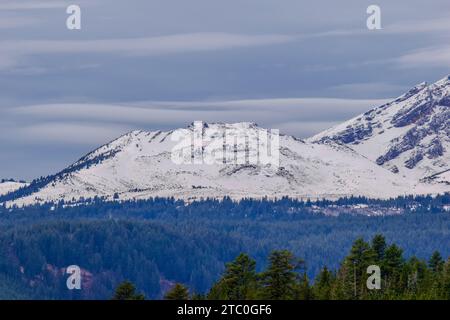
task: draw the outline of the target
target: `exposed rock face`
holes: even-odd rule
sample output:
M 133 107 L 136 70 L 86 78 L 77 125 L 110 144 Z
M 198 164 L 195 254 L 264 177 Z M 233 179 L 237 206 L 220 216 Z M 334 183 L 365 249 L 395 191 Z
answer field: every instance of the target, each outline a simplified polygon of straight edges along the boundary
M 330 140 L 345 144 L 374 161 L 379 165 L 406 176 L 411 174 L 416 178 L 420 179 L 448 169 L 450 165 L 450 76 L 430 85 L 423 83 L 416 86 L 403 95 L 391 102 L 371 110 L 345 123 L 313 137 L 308 141 L 321 142 Z

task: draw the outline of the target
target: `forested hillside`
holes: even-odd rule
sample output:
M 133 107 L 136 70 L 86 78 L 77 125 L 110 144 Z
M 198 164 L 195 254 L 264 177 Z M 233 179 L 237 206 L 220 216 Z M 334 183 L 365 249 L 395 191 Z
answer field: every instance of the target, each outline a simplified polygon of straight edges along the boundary
M 161 298 L 174 283 L 182 283 L 197 293 L 207 293 L 225 270 L 225 264 L 244 252 L 256 260 L 256 272 L 262 272 L 268 265 L 267 256 L 274 250 L 286 249 L 305 261 L 304 270 L 311 281 L 327 267 L 331 270 L 338 270 L 356 238 L 362 238 L 368 241 L 376 234 L 384 234 L 387 244 L 394 243 L 403 249 L 403 257 L 407 260 L 413 256 L 428 260 L 435 250 L 444 258 L 450 256 L 450 215 L 447 210 L 450 198 L 446 195 L 438 197 L 402 198 L 383 201 L 364 199 L 343 199 L 338 202 L 319 201 L 314 203 L 282 199 L 277 201 L 261 200 L 245 200 L 238 203 L 227 199 L 223 201 L 209 200 L 189 204 L 171 199 L 155 199 L 141 202 L 107 203 L 97 200 L 82 206 L 49 205 L 11 209 L 3 208 L 0 217 L 0 298 L 44 298 L 103 299 L 111 297 L 116 286 L 124 280 L 130 280 L 149 298 Z M 83 275 L 82 290 L 69 291 L 66 286 L 65 268 L 74 264 L 80 266 Z M 378 216 L 361 215 L 368 210 L 394 210 L 397 214 Z M 355 214 L 355 208 L 364 208 L 362 212 Z M 333 209 L 333 215 L 326 215 Z
M 367 242 L 360 238 L 354 242 L 348 254 L 342 261 L 338 270 L 331 270 L 325 266 L 312 282 L 305 271 L 306 262 L 300 259 L 287 250 L 273 250 L 268 257 L 268 266 L 261 272 L 257 272 L 256 261 L 246 254 L 241 254 L 233 261 L 226 265 L 226 269 L 222 276 L 212 287 L 206 295 L 190 294 L 189 289 L 182 284 L 178 283 L 166 294 L 165 298 L 172 300 L 205 299 L 214 300 L 247 300 L 258 299 L 281 300 L 368 300 L 372 299 L 395 300 L 405 299 L 438 300 L 450 300 L 450 258 L 445 262 L 439 252 L 435 251 L 428 261 L 414 257 L 407 259 L 403 256 L 403 250 L 395 244 L 387 244 L 383 235 L 375 235 L 371 241 Z

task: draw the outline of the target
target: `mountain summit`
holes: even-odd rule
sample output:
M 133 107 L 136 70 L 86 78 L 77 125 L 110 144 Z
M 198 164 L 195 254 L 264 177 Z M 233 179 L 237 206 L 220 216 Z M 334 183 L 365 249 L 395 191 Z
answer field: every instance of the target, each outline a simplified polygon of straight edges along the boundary
M 157 196 L 196 199 L 211 197 L 218 198 L 229 196 L 233 198 L 260 197 L 277 197 L 288 196 L 300 198 L 335 198 L 353 195 L 361 195 L 386 198 L 395 195 L 405 194 L 411 187 L 407 182 L 397 178 L 395 174 L 376 164 L 347 147 L 334 143 L 319 144 L 306 142 L 291 136 L 279 135 L 279 164 L 275 166 L 270 164 L 249 163 L 248 156 L 254 151 L 249 143 L 236 143 L 232 148 L 233 157 L 228 161 L 216 162 L 211 164 L 190 162 L 190 155 L 184 163 L 174 163 L 172 153 L 177 144 L 174 138 L 181 130 L 193 130 L 192 125 L 187 128 L 171 131 L 133 131 L 90 153 L 66 169 L 56 175 L 32 182 L 29 186 L 18 190 L 3 197 L 3 201 L 20 205 L 64 200 L 69 202 L 96 197 L 103 197 L 107 199 L 144 199 Z M 222 137 L 216 133 L 224 128 L 240 141 L 238 136 L 247 135 L 248 130 L 265 130 L 255 125 L 244 122 L 233 124 L 204 124 L 201 132 L 202 140 L 220 149 L 224 148 Z M 207 145 L 202 145 L 201 150 L 206 149 Z
M 430 85 L 423 83 L 416 86 L 403 95 L 391 102 L 371 110 L 344 123 L 306 140 L 275 133 L 248 122 L 230 124 L 224 123 L 194 123 L 185 128 L 168 131 L 133 131 L 93 151 L 59 173 L 21 186 L 4 186 L 5 194 L 0 193 L 0 203 L 23 205 L 57 201 L 76 202 L 90 198 L 99 197 L 109 200 L 142 199 L 159 196 L 180 198 L 190 200 L 210 197 L 217 198 L 228 196 L 236 199 L 268 197 L 323 198 L 334 199 L 346 196 L 365 196 L 373 198 L 386 198 L 409 194 L 432 194 L 450 191 L 450 76 Z M 261 161 L 260 155 L 276 155 L 276 161 Z M 183 141 L 179 137 L 190 137 Z
M 393 101 L 369 111 L 333 128 L 325 131 L 309 139 L 310 142 L 318 143 L 332 141 L 346 145 L 362 155 L 402 177 L 415 181 L 420 179 L 439 183 L 450 183 L 442 177 L 450 168 L 450 75 L 433 84 L 421 83 Z

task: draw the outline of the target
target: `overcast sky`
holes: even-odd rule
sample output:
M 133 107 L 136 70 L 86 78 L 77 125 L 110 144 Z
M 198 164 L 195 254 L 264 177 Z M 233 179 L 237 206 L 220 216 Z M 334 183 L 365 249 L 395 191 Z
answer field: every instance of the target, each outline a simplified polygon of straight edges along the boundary
M 450 0 L 376 0 L 327 0 L 136 0 L 122 1 L 100 0 L 0 0 L 0 178 L 30 179 L 56 172 L 73 162 L 92 149 L 130 130 L 137 129 L 153 130 L 183 127 L 195 120 L 236 122 L 250 121 L 300 137 L 307 137 L 367 110 L 401 94 L 421 81 L 433 82 L 450 74 Z M 73 3 L 82 8 L 82 30 L 66 29 L 66 8 Z M 367 7 L 374 3 L 381 7 L 382 30 L 367 30 Z

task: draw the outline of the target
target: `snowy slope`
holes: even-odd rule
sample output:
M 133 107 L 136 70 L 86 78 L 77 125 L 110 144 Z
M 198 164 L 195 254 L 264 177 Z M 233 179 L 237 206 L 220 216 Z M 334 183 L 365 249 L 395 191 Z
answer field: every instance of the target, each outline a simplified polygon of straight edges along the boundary
M 348 121 L 308 139 L 311 142 L 333 141 L 347 145 L 357 152 L 402 177 L 412 181 L 416 181 L 450 169 L 450 75 L 432 85 L 424 83 L 418 85 L 405 94 L 393 101 L 382 106 L 373 109 Z
M 171 152 L 176 144 L 172 139 L 180 130 L 165 132 L 158 131 L 152 132 L 134 131 L 123 136 L 87 155 L 61 173 L 54 176 L 40 185 L 30 186 L 31 194 L 7 202 L 23 205 L 39 202 L 64 200 L 69 201 L 100 196 L 110 199 L 143 199 L 156 196 L 172 196 L 185 199 L 192 199 L 229 196 L 233 198 L 254 197 L 279 197 L 287 195 L 292 197 L 331 198 L 352 195 L 363 195 L 372 197 L 383 198 L 414 192 L 415 185 L 358 154 L 350 148 L 334 143 L 310 143 L 285 135 L 280 135 L 280 162 L 279 167 L 265 164 L 236 164 L 233 160 L 212 164 L 197 164 L 191 163 L 177 164 L 172 161 Z M 221 124 L 205 124 L 202 133 L 202 138 L 218 148 L 223 150 L 224 140 L 217 132 L 224 129 L 238 137 L 245 135 L 248 130 L 264 130 L 251 123 Z M 235 159 L 244 159 L 255 151 L 252 143 L 236 145 Z M 427 192 L 438 192 L 442 186 L 438 185 L 433 189 L 428 187 Z M 193 127 L 189 126 L 186 130 L 193 133 Z
M 433 184 L 440 184 L 450 186 L 450 169 L 449 169 L 442 172 L 437 173 L 428 177 L 423 178 L 422 181 Z
M 221 198 L 228 195 L 233 198 L 258 197 L 336 198 L 353 195 L 360 195 L 376 198 L 385 198 L 408 194 L 430 194 L 450 192 L 450 76 L 430 85 L 421 83 L 394 101 L 373 109 L 355 118 L 304 141 L 291 136 L 281 135 L 279 143 L 279 166 L 249 161 L 250 156 L 258 153 L 258 133 L 265 130 L 252 123 L 223 124 L 219 123 L 204 124 L 199 130 L 194 125 L 171 131 L 135 131 L 128 133 L 90 153 L 61 172 L 49 177 L 37 180 L 21 190 L 3 195 L 14 190 L 15 186 L 0 186 L 0 203 L 23 205 L 53 201 L 77 201 L 98 196 L 108 199 L 144 199 L 157 196 L 196 199 L 210 197 Z M 181 145 L 178 158 L 182 163 L 173 160 L 174 147 L 180 145 L 175 138 L 181 134 L 192 136 L 199 135 L 203 142 L 195 146 Z M 197 161 L 204 151 L 210 152 L 212 163 Z M 231 133 L 232 145 L 224 138 L 223 131 Z M 230 158 L 223 158 L 223 150 L 231 152 Z
M 26 183 L 11 181 L 0 182 L 0 196 L 16 190 L 27 185 Z

